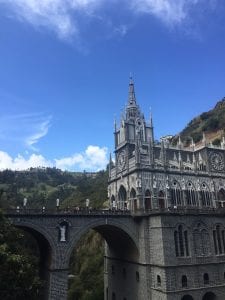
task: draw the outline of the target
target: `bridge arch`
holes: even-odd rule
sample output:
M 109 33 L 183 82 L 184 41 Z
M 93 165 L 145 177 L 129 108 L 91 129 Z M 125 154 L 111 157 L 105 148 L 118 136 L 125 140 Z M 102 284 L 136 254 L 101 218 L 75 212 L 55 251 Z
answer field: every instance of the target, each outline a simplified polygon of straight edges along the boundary
M 50 266 L 52 262 L 52 257 L 55 253 L 54 249 L 56 249 L 55 244 L 55 242 L 50 234 L 49 235 L 45 228 L 39 225 L 29 222 L 24 222 L 20 220 L 19 222 L 13 222 L 13 225 L 19 229 L 23 230 L 23 231 L 27 232 L 36 240 L 40 250 L 40 254 L 42 255 L 43 253 L 43 257 L 47 257 L 47 265 Z M 43 251 L 44 253 L 41 252 Z
M 217 300 L 217 296 L 212 292 L 208 292 L 203 296 L 202 300 Z
M 50 275 L 50 270 L 58 267 L 55 265 L 58 260 L 56 259 L 57 255 L 57 247 L 55 247 L 55 242 L 50 234 L 46 230 L 43 226 L 37 225 L 30 222 L 24 222 L 20 220 L 19 222 L 13 222 L 14 226 L 19 229 L 30 234 L 34 239 L 36 241 L 39 252 L 39 275 L 44 284 L 39 296 L 43 299 L 48 299 L 50 291 L 50 286 L 51 282 Z
M 132 261 L 137 261 L 139 256 L 138 240 L 136 236 L 130 229 L 130 228 L 122 223 L 115 220 L 98 219 L 90 222 L 86 224 L 71 237 L 70 244 L 68 248 L 67 252 L 65 256 L 65 265 L 69 263 L 70 257 L 73 250 L 81 238 L 83 236 L 90 230 L 92 229 L 98 232 L 104 238 L 108 245 L 110 250 L 111 254 L 115 254 L 116 257 L 121 258 L 125 258 Z
M 181 300 L 194 300 L 192 296 L 190 295 L 186 295 L 182 297 Z

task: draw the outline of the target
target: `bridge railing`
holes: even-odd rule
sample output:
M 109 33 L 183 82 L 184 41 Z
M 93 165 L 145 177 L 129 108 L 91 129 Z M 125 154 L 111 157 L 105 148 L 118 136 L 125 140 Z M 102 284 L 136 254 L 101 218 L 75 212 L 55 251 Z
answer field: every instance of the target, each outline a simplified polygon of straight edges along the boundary
M 217 208 L 211 207 L 207 207 L 203 208 L 197 207 L 176 207 L 178 208 L 172 207 L 167 207 L 169 208 L 165 208 L 149 209 L 150 210 L 143 209 L 132 212 L 132 215 L 136 216 L 141 215 L 161 214 L 176 214 L 185 215 L 190 214 L 194 215 L 205 214 L 209 215 L 212 214 L 225 215 L 225 207 L 215 207 Z
M 123 210 L 93 209 L 43 209 L 21 208 L 23 207 L 19 208 L 13 209 L 6 209 L 2 212 L 7 215 L 129 215 L 132 213 L 128 210 Z

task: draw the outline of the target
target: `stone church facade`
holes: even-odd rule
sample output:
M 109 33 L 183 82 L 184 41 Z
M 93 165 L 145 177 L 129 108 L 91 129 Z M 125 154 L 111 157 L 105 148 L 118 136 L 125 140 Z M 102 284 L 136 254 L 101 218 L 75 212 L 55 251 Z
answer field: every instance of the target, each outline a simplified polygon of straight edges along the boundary
M 195 145 L 193 141 L 185 148 L 180 138 L 174 146 L 169 136 L 162 138 L 158 143 L 154 138 L 152 115 L 147 123 L 137 103 L 132 78 L 129 84 L 128 102 L 124 113 L 121 118 L 119 126 L 115 125 L 114 135 L 115 141 L 115 163 L 110 158 L 108 191 L 111 210 L 130 210 L 134 219 L 142 230 L 139 245 L 139 255 L 134 259 L 123 258 L 119 259 L 107 252 L 105 258 L 105 289 L 105 299 L 138 300 L 220 300 L 225 299 L 225 144 L 224 139 L 220 146 L 214 146 L 206 141 L 204 134 L 202 141 Z M 137 275 L 132 275 L 132 280 L 128 278 L 132 273 Z M 129 291 L 132 284 L 132 295 Z

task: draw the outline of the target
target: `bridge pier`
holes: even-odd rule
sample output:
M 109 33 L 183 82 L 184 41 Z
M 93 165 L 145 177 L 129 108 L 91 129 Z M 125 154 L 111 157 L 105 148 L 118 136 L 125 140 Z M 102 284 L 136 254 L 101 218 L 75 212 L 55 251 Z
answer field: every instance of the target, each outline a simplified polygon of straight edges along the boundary
M 48 300 L 65 300 L 67 299 L 68 285 L 68 269 L 50 269 L 49 272 L 49 289 Z

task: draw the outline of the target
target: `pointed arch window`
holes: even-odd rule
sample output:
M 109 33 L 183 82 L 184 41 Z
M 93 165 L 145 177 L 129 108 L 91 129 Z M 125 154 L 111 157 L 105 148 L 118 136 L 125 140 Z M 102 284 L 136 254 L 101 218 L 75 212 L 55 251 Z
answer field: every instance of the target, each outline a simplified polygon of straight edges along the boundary
M 206 256 L 210 255 L 210 240 L 208 231 L 204 228 L 201 227 L 201 224 L 198 224 L 198 228 L 195 229 L 193 233 L 194 247 L 195 255 L 198 256 Z
M 171 189 L 171 205 L 174 206 L 181 206 L 182 204 L 182 193 L 180 187 L 176 181 L 174 181 Z
M 151 208 L 151 194 L 149 190 L 146 190 L 145 195 L 145 208 L 146 210 L 150 210 Z
M 208 273 L 205 273 L 203 276 L 203 280 L 205 285 L 209 284 L 209 277 Z
M 185 275 L 183 275 L 181 281 L 182 287 L 187 287 L 187 276 Z
M 197 206 L 197 197 L 196 192 L 194 188 L 192 183 L 190 181 L 187 185 L 188 189 L 185 192 L 186 200 L 186 204 L 189 206 Z
M 120 209 L 122 209 L 126 208 L 127 204 L 127 194 L 126 190 L 123 185 L 121 185 L 119 190 L 118 197 L 119 201 L 118 205 Z
M 164 209 L 165 207 L 165 196 L 163 191 L 159 191 L 158 198 L 158 205 L 159 209 Z
M 137 201 L 136 192 L 134 188 L 132 188 L 130 193 L 130 197 L 131 207 L 132 207 L 134 211 L 136 211 L 138 207 L 137 206 Z
M 218 255 L 225 254 L 225 234 L 224 227 L 223 227 L 220 225 L 216 225 L 216 227 L 213 231 L 213 236 L 214 246 L 215 254 Z
M 161 286 L 161 276 L 159 275 L 157 275 L 157 286 Z
M 206 256 L 210 255 L 210 240 L 208 231 L 205 229 L 204 228 L 201 232 L 202 249 L 202 252 L 204 256 Z
M 177 257 L 180 257 L 189 256 L 189 241 L 188 234 L 187 230 L 184 230 L 182 225 L 178 225 L 178 231 L 177 229 L 174 233 L 175 252 L 175 253 Z
M 179 256 L 179 252 L 178 237 L 178 231 L 175 231 L 174 234 L 174 238 L 175 248 L 175 252 L 176 256 Z
M 201 203 L 203 207 L 206 207 L 211 206 L 211 193 L 209 191 L 208 187 L 204 182 L 201 186 L 200 195 Z

